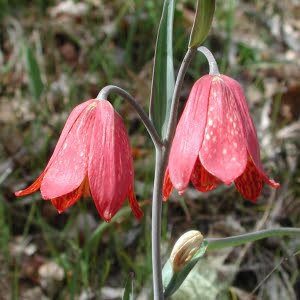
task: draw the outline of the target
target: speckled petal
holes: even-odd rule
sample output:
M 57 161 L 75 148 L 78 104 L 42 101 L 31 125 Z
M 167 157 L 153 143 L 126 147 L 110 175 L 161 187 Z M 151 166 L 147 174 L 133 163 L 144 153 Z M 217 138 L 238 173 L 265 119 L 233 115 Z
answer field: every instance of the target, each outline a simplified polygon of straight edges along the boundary
M 168 167 L 165 173 L 163 185 L 163 201 L 166 201 L 169 197 L 172 192 L 173 188 L 173 185 L 170 179 L 169 172 L 169 170 Z
M 120 208 L 128 195 L 128 191 L 133 181 L 133 164 L 127 132 L 122 120 L 118 114 L 114 110 L 111 104 L 105 100 L 101 100 L 97 106 L 96 111 L 96 115 L 91 144 L 88 168 L 88 175 L 91 193 L 98 211 L 100 215 L 105 221 L 109 222 L 110 220 Z
M 41 191 L 43 199 L 51 199 L 59 197 L 69 193 L 76 189 L 80 186 L 87 174 L 88 157 L 93 126 L 94 124 L 96 101 L 89 104 L 75 121 L 61 147 L 48 169 L 43 179 L 41 186 Z
M 244 133 L 246 140 L 247 149 L 253 161 L 253 162 L 264 181 L 271 186 L 276 188 L 280 186 L 280 185 L 272 180 L 268 179 L 261 162 L 260 153 L 260 149 L 257 136 L 255 127 L 252 119 L 250 115 L 246 99 L 242 88 L 238 82 L 228 76 L 222 75 L 222 79 L 225 81 L 228 86 L 232 91 L 235 97 L 240 116 L 241 116 Z
M 17 196 L 24 196 L 32 193 L 36 191 L 40 188 L 43 178 L 47 170 L 53 161 L 64 143 L 65 140 L 75 122 L 79 116 L 86 107 L 88 105 L 93 101 L 95 100 L 91 99 L 75 107 L 68 118 L 61 134 L 57 144 L 51 157 L 45 169 L 42 174 L 38 177 L 36 181 L 27 188 L 23 190 L 19 191 L 14 194 Z
M 213 190 L 218 186 L 220 182 L 216 177 L 212 175 L 208 172 L 205 169 L 201 164 L 199 160 L 197 158 L 194 168 L 191 178 L 191 180 L 196 189 L 202 192 L 207 192 Z
M 237 109 L 234 96 L 231 91 L 226 85 L 220 76 L 214 76 L 211 87 L 208 108 L 207 119 L 204 137 L 199 156 L 201 163 L 206 170 L 226 184 L 230 184 L 238 177 L 242 174 L 245 169 L 247 161 L 247 154 L 245 138 L 238 110 Z
M 249 158 L 246 168 L 243 174 L 235 180 L 235 184 L 237 189 L 243 197 L 250 200 L 254 202 L 256 202 L 257 197 L 261 194 L 262 188 L 262 182 L 263 182 L 262 178 L 257 170 L 255 165 L 254 165 L 252 160 Z
M 210 90 L 212 77 L 210 75 L 206 75 L 198 80 L 194 85 L 192 89 L 181 117 L 177 126 L 170 153 L 169 162 L 169 171 L 171 182 L 181 195 L 185 190 L 189 182 L 191 174 L 201 146 L 203 139 L 207 115 L 207 109 Z

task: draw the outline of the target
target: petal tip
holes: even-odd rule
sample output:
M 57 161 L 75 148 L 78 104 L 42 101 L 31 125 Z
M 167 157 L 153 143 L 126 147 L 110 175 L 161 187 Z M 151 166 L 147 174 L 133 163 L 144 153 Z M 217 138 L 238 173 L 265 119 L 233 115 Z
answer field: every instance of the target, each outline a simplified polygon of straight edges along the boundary
M 139 222 L 143 216 L 144 215 L 136 198 L 133 190 L 133 186 L 132 184 L 129 188 L 128 194 L 128 198 L 129 204 L 132 210 L 135 217 Z
M 274 180 L 270 180 L 270 185 L 275 188 L 279 188 L 280 187 L 280 183 L 275 182 Z
M 140 209 L 139 211 L 135 211 L 133 212 L 135 217 L 137 220 L 138 221 L 140 222 L 142 218 L 144 215 L 143 211 Z
M 258 196 L 252 198 L 251 197 L 245 198 L 254 204 L 258 203 L 257 202 Z
M 181 196 L 184 194 L 186 189 L 180 189 L 182 190 L 178 190 L 178 194 Z
M 14 192 L 14 195 L 18 197 L 18 196 L 22 196 L 22 194 L 23 190 L 18 191 Z

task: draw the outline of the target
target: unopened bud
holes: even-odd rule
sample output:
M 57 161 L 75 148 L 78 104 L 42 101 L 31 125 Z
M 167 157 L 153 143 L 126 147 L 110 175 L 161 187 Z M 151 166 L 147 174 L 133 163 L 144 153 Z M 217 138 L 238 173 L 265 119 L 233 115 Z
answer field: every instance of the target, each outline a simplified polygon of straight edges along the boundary
M 176 272 L 180 271 L 187 263 L 189 263 L 197 251 L 198 251 L 203 240 L 203 237 L 200 231 L 195 230 L 191 230 L 183 234 L 177 241 L 174 246 L 170 256 L 170 261 L 173 268 L 173 271 Z

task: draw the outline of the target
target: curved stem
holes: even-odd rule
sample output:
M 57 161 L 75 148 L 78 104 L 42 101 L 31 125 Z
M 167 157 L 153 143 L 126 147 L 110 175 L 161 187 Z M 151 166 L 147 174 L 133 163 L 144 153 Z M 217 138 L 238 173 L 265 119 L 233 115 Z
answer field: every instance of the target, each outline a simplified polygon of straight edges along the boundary
M 135 110 L 139 116 L 142 122 L 146 128 L 154 143 L 156 147 L 162 145 L 162 142 L 157 132 L 152 123 L 143 109 L 139 104 L 135 98 L 133 97 L 127 92 L 121 88 L 117 86 L 111 85 L 109 85 L 101 89 L 96 99 L 100 100 L 107 99 L 109 94 L 111 93 L 115 93 L 119 95 L 129 102 L 129 103 Z
M 178 106 L 179 102 L 180 94 L 182 87 L 183 82 L 185 75 L 190 63 L 194 56 L 197 50 L 196 48 L 189 48 L 182 62 L 177 76 L 173 94 L 171 107 L 170 112 L 170 116 L 169 121 L 166 138 L 167 144 L 167 148 L 169 149 L 171 145 L 170 145 L 172 141 L 177 123 Z
M 209 64 L 209 74 L 212 75 L 220 75 L 220 74 L 217 63 L 213 55 L 209 49 L 203 46 L 199 47 L 198 46 L 197 50 L 203 53 L 207 59 Z
M 254 232 L 231 237 L 221 238 L 208 238 L 204 240 L 208 242 L 207 250 L 213 250 L 220 249 L 228 247 L 234 247 L 242 245 L 246 243 L 255 241 L 269 237 L 289 235 L 296 234 L 300 234 L 300 228 L 280 227 L 282 228 L 270 229 L 262 230 Z

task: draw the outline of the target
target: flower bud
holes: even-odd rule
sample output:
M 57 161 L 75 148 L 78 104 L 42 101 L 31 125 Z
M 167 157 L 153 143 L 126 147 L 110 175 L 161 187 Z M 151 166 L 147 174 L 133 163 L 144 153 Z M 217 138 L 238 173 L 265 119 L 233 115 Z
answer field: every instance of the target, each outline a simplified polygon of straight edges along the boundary
M 191 230 L 183 234 L 177 241 L 174 246 L 170 256 L 170 261 L 174 272 L 178 272 L 179 271 L 185 267 L 187 263 L 189 263 L 197 251 L 198 251 L 203 240 L 203 237 L 200 231 L 195 230 Z

